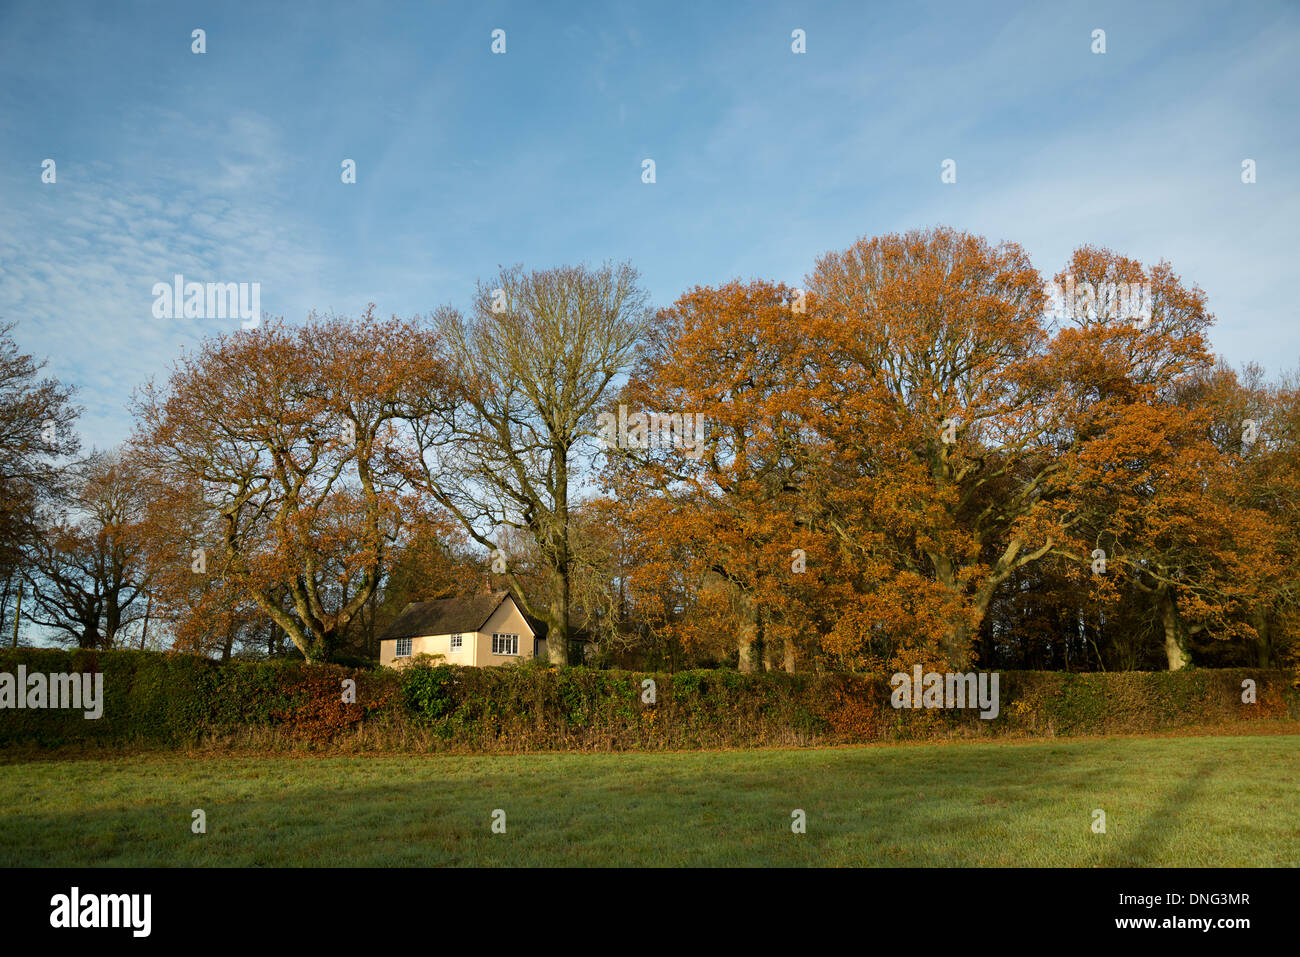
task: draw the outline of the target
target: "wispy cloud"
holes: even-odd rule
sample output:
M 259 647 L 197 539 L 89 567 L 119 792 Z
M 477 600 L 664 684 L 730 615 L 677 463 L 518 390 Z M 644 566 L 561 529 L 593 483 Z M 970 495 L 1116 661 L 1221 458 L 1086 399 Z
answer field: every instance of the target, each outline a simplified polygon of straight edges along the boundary
M 1022 243 L 1044 273 L 1056 272 L 1074 246 L 1092 242 L 1149 260 L 1164 258 L 1207 291 L 1220 322 L 1213 344 L 1234 363 L 1256 360 L 1275 370 L 1300 359 L 1300 330 L 1290 280 L 1300 202 L 1293 52 L 1300 40 L 1300 12 L 1269 0 L 1230 12 L 1209 4 L 924 4 L 882 9 L 847 3 L 734 10 L 706 5 L 446 8 L 322 4 L 291 10 L 235 1 L 202 13 L 209 53 L 189 53 L 193 14 L 74 3 L 53 23 L 36 0 L 0 7 L 0 315 L 19 321 L 19 340 L 82 390 L 85 440 L 106 446 L 127 435 L 129 395 L 146 378 L 164 375 L 181 348 L 235 327 L 235 321 L 153 319 L 151 287 L 179 272 L 196 281 L 260 282 L 264 310 L 299 322 L 312 309 L 353 314 L 374 299 L 381 311 L 407 315 L 467 299 L 475 280 L 505 263 L 540 265 L 631 257 L 661 305 L 695 284 L 758 275 L 799 283 L 820 254 L 871 234 L 943 223 Z M 58 160 L 58 184 L 40 184 L 40 159 Z M 940 184 L 939 162 L 957 159 L 958 184 Z M 508 30 L 509 53 L 490 53 L 492 28 Z M 1089 53 L 1090 31 L 1107 29 L 1107 54 Z M 1239 162 L 1257 160 L 1258 183 L 1240 183 Z M 658 183 L 640 183 L 642 158 L 656 159 Z M 807 54 L 790 52 L 792 28 L 807 31 Z M 342 159 L 357 161 L 357 184 L 340 182 Z

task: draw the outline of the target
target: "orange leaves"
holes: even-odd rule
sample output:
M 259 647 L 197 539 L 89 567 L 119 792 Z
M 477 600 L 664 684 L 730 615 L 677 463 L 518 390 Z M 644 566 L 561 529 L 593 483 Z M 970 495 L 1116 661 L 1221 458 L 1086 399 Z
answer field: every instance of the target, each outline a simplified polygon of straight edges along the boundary
M 141 430 L 165 512 L 176 517 L 178 543 L 215 542 L 222 581 L 276 620 L 302 621 L 307 644 L 345 625 L 354 602 L 372 591 L 389 542 L 399 540 L 423 500 L 455 513 L 466 536 L 491 549 L 487 528 L 514 525 L 531 543 L 511 553 L 533 592 L 551 592 L 547 615 L 620 639 L 682 642 L 719 661 L 904 668 L 916 663 L 965 667 L 977 650 L 1076 668 L 1082 649 L 1090 666 L 1151 663 L 1151 652 L 1242 637 L 1285 645 L 1300 619 L 1299 401 L 1295 384 L 1270 391 L 1211 368 L 1206 297 L 1162 263 L 1152 267 L 1093 246 L 1078 249 L 1048 289 L 1023 250 L 948 228 L 865 239 L 819 260 L 803 291 L 763 280 L 692 288 L 649 322 L 622 394 L 608 394 L 644 324 L 629 270 L 500 275 L 506 311 L 497 312 L 493 286 L 482 287 L 472 320 L 444 310 L 434 332 L 397 321 L 319 319 L 298 331 L 276 326 L 214 342 L 181 364 L 167 394 L 147 392 Z M 673 442 L 671 429 L 602 449 L 604 499 L 569 503 L 601 415 L 703 423 L 702 444 Z M 1107 557 L 1105 573 L 1092 570 L 1097 550 Z M 1103 653 L 1097 639 L 1123 632 Z
M 856 662 L 933 655 L 962 666 L 995 594 L 1033 563 L 1061 564 L 1064 577 L 1109 600 L 1128 600 L 1130 586 L 1171 588 L 1190 619 L 1229 633 L 1228 617 L 1240 610 L 1250 561 L 1271 569 L 1256 513 L 1235 510 L 1226 495 L 1229 462 L 1210 440 L 1214 410 L 1193 388 L 1210 363 L 1202 335 L 1211 321 L 1201 290 L 1185 288 L 1166 264 L 1149 267 L 1098 248 L 1082 247 L 1055 280 L 1089 296 L 1076 314 L 1048 317 L 1049 293 L 1022 250 L 944 228 L 865 240 L 821 259 L 809 281 L 804 314 L 791 308 L 789 288 L 764 281 L 694 289 L 663 313 L 626 392 L 628 399 L 655 408 L 702 410 L 708 423 L 709 453 L 692 465 L 668 454 L 612 469 L 609 475 L 643 536 L 661 541 L 660 560 L 677 566 L 682 580 L 712 581 L 743 614 L 708 627 L 742 636 L 766 625 L 801 628 L 829 655 Z M 817 578 L 782 575 L 781 556 L 793 548 L 804 548 Z M 1089 581 L 1089 555 L 1100 545 L 1114 558 L 1111 578 Z
M 205 342 L 196 355 L 182 357 L 165 390 L 150 386 L 138 406 L 140 421 L 135 445 L 151 476 L 161 581 L 172 584 L 165 601 L 185 620 L 211 619 L 216 609 L 258 608 L 311 658 L 327 655 L 340 633 L 377 587 L 386 548 L 403 530 L 395 429 L 403 398 L 440 370 L 431 359 L 432 339 L 410 322 L 377 320 L 372 307 L 358 320 L 314 316 L 300 328 L 277 323 Z M 198 547 L 210 555 L 211 570 L 203 580 L 189 575 L 188 555 Z
M 786 648 L 791 655 L 809 636 L 813 601 L 828 585 L 825 575 L 832 555 L 826 535 L 812 527 L 802 492 L 809 478 L 807 463 L 817 441 L 804 425 L 808 405 L 806 319 L 798 293 L 781 284 L 733 282 L 718 288 L 696 288 L 660 313 L 621 400 L 634 409 L 701 414 L 705 423 L 705 454 L 692 461 L 675 448 L 612 459 L 605 480 L 624 504 L 644 559 L 634 583 L 648 606 L 658 606 L 668 626 L 686 640 L 724 655 L 755 639 Z M 663 588 L 678 598 L 665 600 Z

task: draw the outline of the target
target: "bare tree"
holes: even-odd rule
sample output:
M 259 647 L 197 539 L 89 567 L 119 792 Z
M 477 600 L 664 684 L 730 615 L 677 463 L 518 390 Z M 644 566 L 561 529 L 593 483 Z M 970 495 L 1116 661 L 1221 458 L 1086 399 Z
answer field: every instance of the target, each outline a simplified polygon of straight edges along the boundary
M 24 575 L 31 586 L 31 606 L 23 615 L 29 621 L 65 634 L 84 648 L 115 648 L 120 632 L 141 614 L 147 582 L 137 531 L 143 515 L 143 497 L 133 468 L 117 452 L 96 452 L 70 470 L 72 488 L 64 511 L 47 523 L 31 549 L 31 565 Z
M 554 663 L 567 663 L 574 565 L 572 500 L 578 481 L 576 456 L 580 444 L 594 435 L 596 416 L 615 379 L 625 370 L 648 321 L 647 298 L 631 265 L 571 266 L 527 273 L 519 266 L 504 270 L 490 283 L 480 282 L 470 316 L 445 307 L 434 318 L 453 380 L 447 392 L 413 405 L 410 420 L 417 454 L 408 474 L 461 523 L 469 537 L 490 551 L 499 549 L 495 535 L 505 527 L 529 533 L 553 586 L 543 600 L 529 594 L 502 555 L 495 555 L 494 570 L 503 574 L 526 612 L 546 623 L 548 658 Z

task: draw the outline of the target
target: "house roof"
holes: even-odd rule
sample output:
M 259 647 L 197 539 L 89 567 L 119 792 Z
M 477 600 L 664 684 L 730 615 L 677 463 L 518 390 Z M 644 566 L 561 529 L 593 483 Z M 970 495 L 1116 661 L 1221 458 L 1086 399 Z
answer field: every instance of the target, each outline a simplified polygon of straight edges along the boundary
M 440 635 L 479 631 L 501 604 L 508 599 L 514 600 L 507 589 L 445 599 L 409 603 L 389 628 L 380 636 L 380 640 Z M 531 628 L 538 632 L 536 623 L 525 616 Z

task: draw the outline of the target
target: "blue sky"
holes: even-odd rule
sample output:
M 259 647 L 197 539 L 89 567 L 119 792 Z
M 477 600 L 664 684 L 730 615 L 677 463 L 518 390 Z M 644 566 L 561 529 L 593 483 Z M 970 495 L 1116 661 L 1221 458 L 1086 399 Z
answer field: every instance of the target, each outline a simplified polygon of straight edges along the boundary
M 357 314 L 373 299 L 382 314 L 424 314 L 445 303 L 466 307 L 475 281 L 505 266 L 631 259 L 659 306 L 694 285 L 761 276 L 800 285 L 818 256 L 867 236 L 942 223 L 1023 244 L 1047 277 L 1086 242 L 1151 261 L 1164 258 L 1211 297 L 1214 348 L 1236 365 L 1255 360 L 1274 373 L 1300 365 L 1300 313 L 1294 292 L 1300 210 L 1296 51 L 1300 50 L 1300 8 L 1293 4 L 669 3 L 84 3 L 0 0 L 0 317 L 17 322 L 20 345 L 50 359 L 50 372 L 79 387 L 85 445 L 111 446 L 128 435 L 131 392 L 205 335 L 234 330 L 233 320 L 152 318 L 152 285 L 180 273 L 195 281 L 260 282 L 262 309 L 298 322 L 311 310 Z M 940 163 L 957 160 L 957 184 L 940 183 Z M 357 161 L 357 184 L 340 182 L 343 159 Z M 1241 183 L 1241 161 L 1255 159 L 1258 182 Z M 205 29 L 207 53 L 191 53 L 192 29 Z M 1106 54 L 1090 52 L 1092 30 L 1106 30 Z M 57 183 L 41 183 L 43 159 L 57 161 Z M 506 54 L 491 53 L 491 31 L 506 30 Z M 655 160 L 657 183 L 641 183 L 642 159 Z M 806 31 L 807 53 L 791 53 L 793 29 Z

